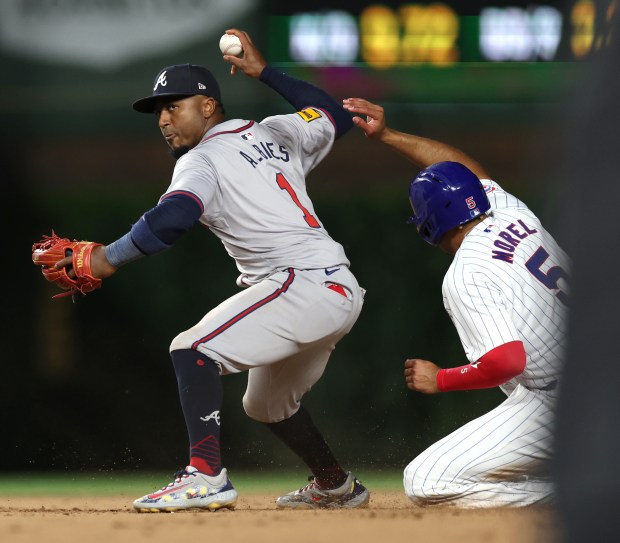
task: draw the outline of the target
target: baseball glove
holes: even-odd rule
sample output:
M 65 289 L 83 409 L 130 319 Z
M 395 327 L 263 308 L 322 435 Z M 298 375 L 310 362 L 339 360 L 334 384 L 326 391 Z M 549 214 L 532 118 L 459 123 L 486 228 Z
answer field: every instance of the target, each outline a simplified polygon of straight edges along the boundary
M 45 236 L 32 246 L 32 259 L 34 264 L 41 266 L 43 276 L 49 281 L 56 284 L 59 288 L 68 291 L 54 296 L 52 298 L 74 295 L 78 292 L 85 294 L 102 287 L 102 280 L 93 276 L 91 268 L 91 256 L 93 249 L 102 244 L 86 241 L 71 240 L 57 236 L 53 230 L 51 236 Z M 58 269 L 54 267 L 57 262 L 72 255 L 72 265 Z M 73 278 L 69 273 L 73 269 Z

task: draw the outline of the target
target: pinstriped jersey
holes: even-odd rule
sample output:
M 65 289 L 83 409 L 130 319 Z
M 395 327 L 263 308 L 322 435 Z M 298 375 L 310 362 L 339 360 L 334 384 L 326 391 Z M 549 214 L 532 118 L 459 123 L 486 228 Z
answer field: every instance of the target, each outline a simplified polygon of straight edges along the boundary
M 491 213 L 465 236 L 444 279 L 442 288 L 445 307 L 455 325 L 469 361 L 474 363 L 487 352 L 507 342 L 518 340 L 523 342 L 526 353 L 526 367 L 523 373 L 501 387 L 508 395 L 518 383 L 530 388 L 541 388 L 557 379 L 565 346 L 567 317 L 568 257 L 525 204 L 492 181 L 482 180 L 491 204 Z
M 200 143 L 177 161 L 170 186 L 164 196 L 181 191 L 197 199 L 204 211 L 199 221 L 206 226 L 220 239 L 241 273 L 237 283 L 241 286 L 256 283 L 276 270 L 288 267 L 308 269 L 350 264 L 342 246 L 332 239 L 318 218 L 306 189 L 306 176 L 331 150 L 335 137 L 335 128 L 327 113 L 316 108 L 307 108 L 299 112 L 269 117 L 259 123 L 237 119 L 226 121 L 210 129 Z

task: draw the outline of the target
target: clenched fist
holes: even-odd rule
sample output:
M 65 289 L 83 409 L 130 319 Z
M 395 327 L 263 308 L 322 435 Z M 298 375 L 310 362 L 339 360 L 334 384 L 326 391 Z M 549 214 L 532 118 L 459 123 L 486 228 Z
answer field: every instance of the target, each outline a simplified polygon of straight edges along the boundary
M 409 389 L 427 394 L 432 394 L 440 392 L 437 385 L 437 374 L 441 368 L 429 361 L 420 359 L 407 359 L 404 364 L 405 368 L 404 372 L 406 385 Z

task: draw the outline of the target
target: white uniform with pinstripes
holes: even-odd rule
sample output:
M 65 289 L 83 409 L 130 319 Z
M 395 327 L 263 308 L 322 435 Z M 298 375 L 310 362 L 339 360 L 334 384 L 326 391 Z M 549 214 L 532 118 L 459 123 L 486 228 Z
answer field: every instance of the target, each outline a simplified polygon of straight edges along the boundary
M 548 501 L 553 488 L 545 474 L 550 459 L 555 392 L 554 385 L 558 378 L 566 340 L 568 258 L 537 218 L 521 201 L 504 191 L 493 181 L 483 180 L 491 205 L 492 213 L 472 229 L 457 252 L 443 282 L 444 305 L 456 328 L 473 371 L 479 358 L 500 345 L 517 340 L 524 343 L 527 363 L 524 372 L 501 387 L 508 397 L 501 405 L 483 416 L 470 422 L 427 449 L 408 465 L 403 474 L 406 494 L 419 505 L 450 504 L 466 508 L 512 506 L 521 506 Z

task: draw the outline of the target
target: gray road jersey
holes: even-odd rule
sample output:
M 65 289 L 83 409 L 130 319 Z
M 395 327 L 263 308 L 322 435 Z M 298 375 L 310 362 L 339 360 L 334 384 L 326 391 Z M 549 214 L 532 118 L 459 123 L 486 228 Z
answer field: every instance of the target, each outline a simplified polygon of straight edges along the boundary
M 177 161 L 170 186 L 166 193 L 186 192 L 199 199 L 204 209 L 200 221 L 220 239 L 241 273 L 238 284 L 254 284 L 276 270 L 288 267 L 310 269 L 349 264 L 342 246 L 331 238 L 319 220 L 306 190 L 306 176 L 328 153 L 333 146 L 335 129 L 327 114 L 318 109 L 308 108 L 300 112 L 269 117 L 260 122 L 235 119 L 217 125 L 208 132 L 202 142 Z

